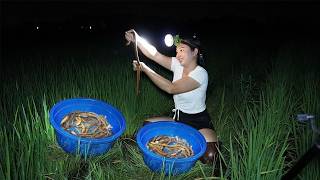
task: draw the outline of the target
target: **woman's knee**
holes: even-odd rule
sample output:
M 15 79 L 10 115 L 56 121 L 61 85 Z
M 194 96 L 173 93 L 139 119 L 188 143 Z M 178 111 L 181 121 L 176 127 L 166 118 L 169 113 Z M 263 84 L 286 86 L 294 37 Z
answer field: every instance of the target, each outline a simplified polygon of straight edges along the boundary
M 204 137 L 207 143 L 208 142 L 216 142 L 218 141 L 217 136 L 214 130 L 207 128 L 202 128 L 204 129 L 200 129 L 199 131 Z
M 207 128 L 202 128 L 204 129 L 200 129 L 199 131 L 204 137 L 207 143 L 207 148 L 204 154 L 200 159 L 202 163 L 207 164 L 211 164 L 215 161 L 218 154 L 218 145 L 219 147 L 217 136 L 214 130 Z

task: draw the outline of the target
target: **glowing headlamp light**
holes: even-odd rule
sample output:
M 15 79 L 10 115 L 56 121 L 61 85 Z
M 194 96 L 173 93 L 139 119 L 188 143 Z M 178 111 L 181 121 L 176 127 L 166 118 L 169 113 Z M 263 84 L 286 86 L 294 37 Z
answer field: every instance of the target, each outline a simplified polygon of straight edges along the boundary
M 167 47 L 171 47 L 173 45 L 177 46 L 177 45 L 181 43 L 181 37 L 180 39 L 179 35 L 175 35 L 174 37 L 170 34 L 168 34 L 166 35 L 164 40 Z

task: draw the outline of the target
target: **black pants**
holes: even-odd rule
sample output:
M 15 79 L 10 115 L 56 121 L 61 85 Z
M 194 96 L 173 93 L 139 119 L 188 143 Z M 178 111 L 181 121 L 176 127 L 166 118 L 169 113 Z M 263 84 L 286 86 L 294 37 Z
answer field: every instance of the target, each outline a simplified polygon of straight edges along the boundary
M 191 114 L 185 113 L 177 109 L 175 113 L 172 113 L 171 117 L 174 117 L 174 119 L 177 123 L 178 122 L 184 123 L 193 127 L 198 130 L 205 128 L 208 128 L 214 130 L 213 123 L 212 125 L 211 119 L 209 113 L 205 110 L 199 113 L 193 114 Z M 180 112 L 177 112 L 178 111 Z

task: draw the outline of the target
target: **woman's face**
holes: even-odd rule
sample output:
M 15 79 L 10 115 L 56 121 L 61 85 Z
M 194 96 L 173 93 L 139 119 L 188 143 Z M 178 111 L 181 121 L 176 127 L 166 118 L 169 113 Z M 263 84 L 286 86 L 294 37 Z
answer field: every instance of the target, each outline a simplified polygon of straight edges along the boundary
M 189 64 L 192 60 L 197 59 L 197 49 L 195 49 L 192 51 L 190 47 L 188 45 L 181 43 L 176 47 L 176 56 L 177 60 L 181 63 L 180 64 L 184 66 L 185 65 Z

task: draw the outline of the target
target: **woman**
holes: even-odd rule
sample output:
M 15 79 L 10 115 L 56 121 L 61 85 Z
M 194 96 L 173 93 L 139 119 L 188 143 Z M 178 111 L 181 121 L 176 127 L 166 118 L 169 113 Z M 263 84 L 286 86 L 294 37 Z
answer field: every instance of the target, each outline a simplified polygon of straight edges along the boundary
M 133 61 L 134 70 L 140 69 L 143 72 L 151 79 L 154 84 L 164 91 L 173 95 L 175 106 L 173 118 L 153 118 L 145 120 L 144 124 L 157 121 L 164 120 L 181 122 L 189 125 L 197 129 L 205 137 L 207 144 L 207 148 L 205 154 L 199 159 L 204 163 L 212 163 L 217 155 L 217 137 L 210 119 L 210 117 L 207 111 L 205 102 L 206 98 L 206 93 L 208 82 L 208 75 L 206 70 L 198 64 L 202 60 L 202 56 L 200 54 L 200 43 L 195 37 L 189 38 L 181 38 L 179 42 L 176 45 L 176 57 L 168 57 L 158 52 L 155 47 L 150 44 L 142 38 L 133 30 L 129 30 L 125 32 L 125 37 L 128 42 L 129 43 L 137 41 L 138 47 L 145 56 L 159 64 L 165 68 L 173 72 L 173 78 L 172 82 L 158 74 L 141 61 L 139 66 L 137 61 Z

